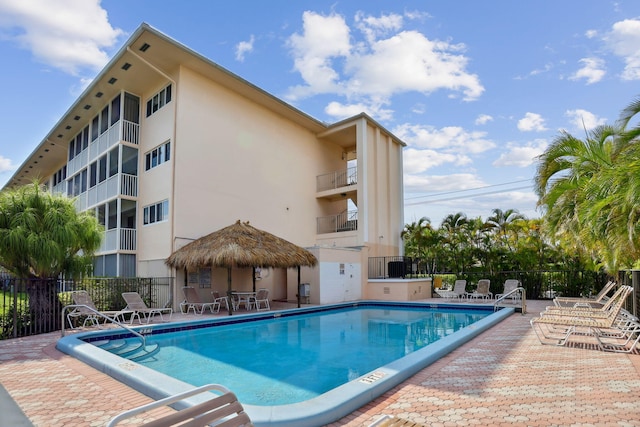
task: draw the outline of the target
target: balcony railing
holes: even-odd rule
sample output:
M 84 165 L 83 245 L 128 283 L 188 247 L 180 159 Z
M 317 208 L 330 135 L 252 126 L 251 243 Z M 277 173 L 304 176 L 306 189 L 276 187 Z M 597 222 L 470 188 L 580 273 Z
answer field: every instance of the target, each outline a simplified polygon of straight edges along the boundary
M 120 120 L 110 127 L 95 140 L 90 143 L 89 148 L 89 162 L 93 161 L 100 155 L 109 149 L 120 141 L 125 141 L 134 144 L 139 144 L 139 124 L 138 124 L 124 120 Z
M 321 217 L 317 217 L 317 234 L 323 234 L 339 232 L 352 231 L 357 230 L 358 216 L 358 211 L 346 211 L 336 215 Z
M 124 228 L 116 229 L 107 230 L 100 248 L 99 252 L 123 250 L 127 250 L 132 251 L 136 250 L 136 229 Z
M 330 190 L 351 185 L 357 184 L 357 167 L 350 167 L 345 170 L 337 171 L 317 176 L 317 192 Z
M 138 176 L 127 174 L 117 174 L 89 189 L 87 193 L 88 200 L 87 202 L 87 206 L 92 206 L 110 198 L 120 195 L 133 197 L 137 197 L 138 193 Z

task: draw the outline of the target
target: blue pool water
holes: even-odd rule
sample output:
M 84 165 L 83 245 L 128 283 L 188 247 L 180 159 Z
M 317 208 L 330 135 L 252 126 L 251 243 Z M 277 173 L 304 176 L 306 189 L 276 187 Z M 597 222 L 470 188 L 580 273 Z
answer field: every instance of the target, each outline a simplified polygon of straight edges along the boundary
M 147 345 L 159 345 L 158 353 L 137 363 L 196 386 L 220 382 L 234 391 L 242 402 L 255 405 L 284 405 L 311 399 L 417 350 L 445 336 L 472 324 L 491 313 L 487 311 L 390 307 L 384 308 L 357 307 L 328 313 L 318 312 L 290 318 L 279 318 L 200 329 L 185 333 L 181 331 L 156 335 L 147 338 Z M 130 338 L 132 345 L 140 339 Z
M 129 346 L 140 346 L 140 340 L 122 329 L 69 335 L 58 341 L 57 348 L 108 374 L 150 397 L 158 399 L 208 383 L 220 383 L 235 391 L 256 427 L 320 426 L 334 421 L 356 410 L 514 312 L 510 307 L 494 313 L 492 307 L 456 304 L 403 303 L 366 301 L 327 306 L 208 319 L 200 317 L 196 321 L 154 325 L 135 328 L 146 335 L 147 348 L 156 350 L 142 357 L 136 351 L 127 359 L 98 347 L 112 347 L 121 352 Z

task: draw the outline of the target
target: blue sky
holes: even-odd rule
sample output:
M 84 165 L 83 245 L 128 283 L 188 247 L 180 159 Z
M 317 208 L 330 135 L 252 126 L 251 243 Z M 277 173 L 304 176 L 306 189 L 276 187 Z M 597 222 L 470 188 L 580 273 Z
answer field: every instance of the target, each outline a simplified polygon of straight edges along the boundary
M 493 208 L 516 209 L 530 218 L 539 216 L 532 187 L 536 158 L 562 129 L 582 138 L 584 130 L 603 123 L 612 124 L 625 106 L 640 95 L 640 3 L 636 0 L 556 0 L 346 1 L 271 1 L 65 0 L 0 0 L 0 88 L 4 102 L 0 103 L 0 187 L 5 183 L 125 40 L 144 21 L 238 75 L 318 119 L 330 123 L 364 111 L 408 143 L 404 153 L 405 221 L 410 223 L 426 215 L 436 225 L 449 213 L 463 212 L 470 217 L 489 216 Z

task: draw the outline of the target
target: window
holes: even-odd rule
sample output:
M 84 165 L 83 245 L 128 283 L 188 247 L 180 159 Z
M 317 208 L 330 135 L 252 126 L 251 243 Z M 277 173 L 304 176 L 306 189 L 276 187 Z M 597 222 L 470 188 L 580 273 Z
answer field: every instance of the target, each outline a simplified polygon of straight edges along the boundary
M 148 100 L 146 106 L 146 116 L 148 117 L 157 111 L 165 105 L 171 101 L 172 96 L 171 85 L 168 85 Z
M 149 170 L 161 164 L 170 160 L 170 142 L 167 142 L 145 154 L 145 170 Z
M 158 222 L 166 221 L 168 218 L 169 209 L 168 208 L 168 200 L 164 200 L 164 201 L 151 205 L 144 207 L 143 213 L 144 217 L 143 221 L 144 225 L 151 224 Z

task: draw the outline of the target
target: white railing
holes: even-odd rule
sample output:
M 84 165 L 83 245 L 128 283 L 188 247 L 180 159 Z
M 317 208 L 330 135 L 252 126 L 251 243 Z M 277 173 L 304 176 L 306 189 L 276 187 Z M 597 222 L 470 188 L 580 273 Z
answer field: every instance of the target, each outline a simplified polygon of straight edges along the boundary
M 117 229 L 106 230 L 104 236 L 99 252 L 124 250 L 133 251 L 137 249 L 136 240 L 137 236 L 136 229 L 124 228 Z
M 493 306 L 495 311 L 500 307 L 504 307 L 504 303 L 506 299 L 510 299 L 516 304 L 520 302 L 522 314 L 526 314 L 526 292 L 523 287 L 519 287 L 507 293 L 502 295 L 494 302 Z
M 120 194 L 133 197 L 137 197 L 138 193 L 138 177 L 134 175 L 126 174 L 121 174 L 121 183 Z
M 120 120 L 110 127 L 95 140 L 90 143 L 89 148 L 89 156 L 86 162 L 90 162 L 96 159 L 103 153 L 122 140 L 137 145 L 139 144 L 139 139 L 140 125 L 135 123 L 124 120 Z
M 77 155 L 67 163 L 67 176 L 71 176 L 75 174 L 75 173 L 88 165 L 88 159 L 89 149 L 85 148 Z
M 322 234 L 357 230 L 358 216 L 358 211 L 346 211 L 339 214 L 322 217 L 317 217 L 317 234 Z
M 130 250 L 132 251 L 136 250 L 136 229 L 125 228 L 121 228 L 120 231 L 120 246 L 119 244 L 121 250 Z
M 326 174 L 320 175 L 316 177 L 317 185 L 317 192 L 330 190 L 351 185 L 357 184 L 357 167 L 351 167 L 344 170 L 337 171 Z
M 130 143 L 138 145 L 139 143 L 139 129 L 140 125 L 126 120 L 122 120 L 122 140 Z

